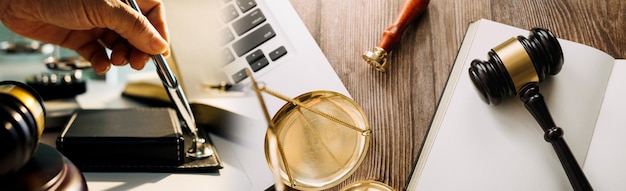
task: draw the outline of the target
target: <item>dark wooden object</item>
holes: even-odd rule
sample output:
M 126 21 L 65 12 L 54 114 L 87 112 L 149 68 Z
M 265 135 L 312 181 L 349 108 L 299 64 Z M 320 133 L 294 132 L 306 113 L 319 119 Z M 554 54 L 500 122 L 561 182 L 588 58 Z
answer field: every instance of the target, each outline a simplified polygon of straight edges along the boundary
M 528 37 L 521 36 L 515 37 L 511 43 L 505 42 L 497 47 L 507 46 L 519 46 L 517 53 L 518 55 L 508 52 L 511 55 L 498 55 L 496 48 L 492 49 L 487 53 L 489 58 L 488 60 L 484 61 L 477 59 L 473 60 L 469 69 L 469 75 L 474 85 L 482 95 L 483 100 L 488 104 L 498 105 L 502 99 L 517 95 L 521 87 L 528 82 L 524 77 L 522 81 L 515 81 L 511 76 L 523 76 L 527 71 L 531 71 L 535 76 L 538 83 L 544 81 L 548 75 L 555 75 L 559 73 L 564 63 L 562 49 L 555 35 L 546 29 L 540 28 L 532 28 Z M 524 57 L 529 58 L 527 63 L 522 62 L 502 63 L 506 60 L 511 60 L 506 57 Z M 515 65 L 514 70 L 507 69 L 507 64 L 511 66 Z M 516 87 L 516 83 L 521 85 Z
M 13 174 L 4 176 L 0 180 L 0 186 L 4 189 L 10 190 L 33 191 L 63 190 L 68 191 L 84 191 L 88 190 L 86 181 L 80 170 L 76 166 L 53 147 L 45 144 L 40 143 L 30 160 L 17 172 Z
M 563 138 L 564 132 L 561 128 L 556 126 L 548 109 L 536 83 L 530 83 L 524 86 L 520 92 L 520 98 L 529 112 L 530 112 L 539 124 L 544 132 L 545 133 L 544 138 L 547 142 L 551 143 L 559 159 L 572 186 L 575 191 L 589 191 L 593 190 L 591 185 L 579 164 L 567 144 Z
M 528 38 L 521 36 L 511 40 L 507 41 L 488 52 L 489 59 L 485 62 L 477 59 L 472 61 L 469 71 L 469 75 L 474 85 L 481 94 L 483 99 L 486 103 L 496 105 L 500 103 L 503 98 L 507 98 L 517 94 L 528 110 L 539 124 L 545 134 L 544 138 L 547 142 L 551 143 L 559 159 L 574 190 L 581 191 L 593 190 L 582 169 L 563 138 L 564 131 L 559 127 L 557 127 L 546 105 L 542 95 L 539 91 L 538 84 L 546 79 L 547 75 L 555 75 L 559 73 L 564 63 L 563 52 L 561 47 L 556 37 L 549 30 L 541 28 L 534 28 L 530 30 Z M 522 81 L 521 86 L 515 87 L 520 81 L 516 82 L 511 76 L 520 76 L 525 71 L 531 71 L 534 76 L 536 81 Z M 518 51 L 504 51 L 509 55 L 499 55 L 497 50 L 502 47 L 519 47 Z M 526 63 L 521 61 L 509 63 L 503 63 L 512 60 L 507 58 L 514 57 L 518 58 L 523 57 L 529 58 Z M 506 68 L 513 65 L 517 65 L 519 67 Z

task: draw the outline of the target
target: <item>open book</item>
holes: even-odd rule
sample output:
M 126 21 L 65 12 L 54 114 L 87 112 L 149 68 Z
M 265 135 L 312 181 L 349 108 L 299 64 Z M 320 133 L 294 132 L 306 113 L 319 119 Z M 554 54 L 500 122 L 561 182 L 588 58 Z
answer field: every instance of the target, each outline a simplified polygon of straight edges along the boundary
M 520 35 L 527 37 L 529 31 L 486 20 L 479 20 L 470 25 L 460 49 L 415 167 L 407 186 L 408 190 L 573 190 L 551 144 L 543 140 L 544 133 L 517 96 L 504 99 L 500 105 L 488 105 L 481 100 L 479 92 L 474 88 L 467 71 L 473 59 L 486 60 L 488 51 L 512 37 Z M 564 53 L 564 67 L 558 75 L 548 77 L 539 86 L 556 125 L 563 128 L 565 139 L 591 184 L 595 190 L 626 190 L 626 153 L 622 151 L 626 145 L 626 115 L 624 111 L 626 107 L 626 89 L 620 84 L 626 81 L 626 60 L 617 60 L 599 50 L 575 42 L 559 39 Z

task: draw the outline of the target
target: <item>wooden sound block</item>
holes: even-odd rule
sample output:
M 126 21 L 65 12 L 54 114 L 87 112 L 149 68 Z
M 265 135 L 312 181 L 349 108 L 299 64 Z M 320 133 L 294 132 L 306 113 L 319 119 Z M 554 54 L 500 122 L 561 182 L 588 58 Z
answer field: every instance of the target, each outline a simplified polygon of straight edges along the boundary
M 86 182 L 82 174 L 76 166 L 55 149 L 48 145 L 40 143 L 37 148 L 34 154 L 24 167 L 23 167 L 16 173 L 12 175 L 7 175 L 0 181 L 0 187 L 10 190 L 88 190 Z

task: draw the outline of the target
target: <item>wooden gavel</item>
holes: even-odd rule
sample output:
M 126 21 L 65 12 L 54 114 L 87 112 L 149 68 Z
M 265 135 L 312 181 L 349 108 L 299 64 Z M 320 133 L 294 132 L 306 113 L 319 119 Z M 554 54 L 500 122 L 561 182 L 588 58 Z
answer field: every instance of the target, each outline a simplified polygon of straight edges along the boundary
M 419 15 L 425 11 L 428 5 L 430 0 L 405 0 L 401 9 L 394 23 L 389 26 L 383 33 L 381 38 L 376 48 L 372 51 L 365 52 L 362 56 L 362 58 L 379 71 L 384 72 L 387 70 L 388 63 L 387 60 L 388 55 L 393 48 L 399 43 L 402 35 L 409 24 Z
M 476 59 L 471 62 L 468 72 L 474 86 L 485 103 L 493 105 L 499 105 L 503 99 L 518 95 L 528 111 L 535 119 L 544 132 L 544 140 L 552 145 L 574 190 L 579 191 L 587 191 L 594 190 L 563 137 L 565 131 L 556 125 L 548 109 L 543 96 L 540 92 L 538 85 L 550 76 L 558 74 L 561 70 L 564 63 L 563 49 L 555 35 L 547 29 L 539 28 L 532 28 L 528 37 L 521 36 L 513 37 L 487 52 L 489 59 L 485 60 Z

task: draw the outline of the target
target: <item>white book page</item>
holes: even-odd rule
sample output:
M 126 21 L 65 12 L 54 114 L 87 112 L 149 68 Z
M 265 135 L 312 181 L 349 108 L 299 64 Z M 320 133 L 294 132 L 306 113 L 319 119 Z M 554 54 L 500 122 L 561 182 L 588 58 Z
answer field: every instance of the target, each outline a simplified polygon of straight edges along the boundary
M 626 80 L 626 60 L 617 60 L 611 76 L 595 131 L 589 150 L 588 155 L 583 168 L 591 184 L 595 190 L 617 190 L 621 191 L 626 190 L 626 152 L 623 151 L 626 144 L 626 111 L 626 86 L 623 85 Z
M 543 139 L 544 133 L 531 115 L 525 108 L 517 96 L 510 98 L 496 106 L 488 105 L 481 100 L 468 75 L 469 62 L 474 59 L 486 60 L 489 50 L 512 37 L 520 35 L 528 36 L 528 31 L 486 20 L 481 20 L 466 58 L 457 58 L 457 64 L 453 67 L 462 67 L 459 73 L 451 73 L 450 79 L 445 91 L 454 91 L 449 97 L 443 97 L 436 115 L 432 126 L 423 150 L 407 190 L 570 190 L 571 187 L 563 169 L 551 145 Z M 562 70 L 558 75 L 550 77 L 539 85 L 556 124 L 564 129 L 566 141 L 580 164 L 584 163 L 604 94 L 609 75 L 614 64 L 614 59 L 608 55 L 593 48 L 565 40 L 559 40 L 564 52 L 565 62 Z

